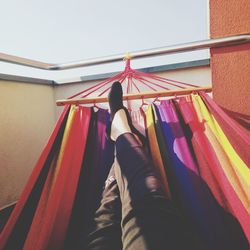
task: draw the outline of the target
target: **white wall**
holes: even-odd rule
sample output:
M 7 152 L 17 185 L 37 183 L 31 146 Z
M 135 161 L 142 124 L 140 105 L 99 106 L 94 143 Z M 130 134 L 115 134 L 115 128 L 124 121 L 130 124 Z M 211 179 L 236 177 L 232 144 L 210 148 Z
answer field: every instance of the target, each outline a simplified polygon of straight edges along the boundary
M 0 208 L 5 206 L 17 200 L 45 144 L 55 124 L 55 112 L 53 88 L 50 86 L 26 83 L 7 81 L 0 80 Z

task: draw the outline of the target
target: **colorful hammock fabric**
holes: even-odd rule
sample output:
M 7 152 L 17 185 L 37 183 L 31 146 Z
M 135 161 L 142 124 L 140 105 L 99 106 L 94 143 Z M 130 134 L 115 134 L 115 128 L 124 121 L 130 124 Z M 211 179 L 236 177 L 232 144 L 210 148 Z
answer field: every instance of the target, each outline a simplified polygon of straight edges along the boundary
M 144 114 L 141 110 L 132 114 L 133 121 L 139 124 L 141 131 L 145 128 L 149 149 L 157 171 L 161 177 L 166 194 L 182 212 L 190 229 L 190 237 L 193 237 L 200 249 L 248 249 L 250 240 L 250 171 L 249 166 L 250 139 L 248 133 L 238 126 L 236 122 L 225 114 L 206 93 L 200 93 L 178 98 L 162 101 L 160 105 L 150 105 Z M 61 115 L 34 169 L 22 194 L 0 236 L 0 249 L 34 249 L 38 250 L 53 249 L 74 249 L 80 245 L 84 246 L 86 236 L 91 229 L 95 211 L 100 203 L 103 186 L 114 158 L 114 145 L 106 140 L 105 133 L 106 127 L 109 122 L 109 112 L 100 108 L 96 113 L 93 108 L 78 106 L 66 106 Z

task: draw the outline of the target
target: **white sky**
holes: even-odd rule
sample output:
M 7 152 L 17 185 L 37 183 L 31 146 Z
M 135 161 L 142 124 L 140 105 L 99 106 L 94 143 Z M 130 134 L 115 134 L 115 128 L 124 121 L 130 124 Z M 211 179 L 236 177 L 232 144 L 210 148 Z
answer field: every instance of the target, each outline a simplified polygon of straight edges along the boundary
M 125 0 L 56 0 L 0 0 L 1 13 L 0 18 L 0 52 L 51 63 L 60 63 L 105 56 L 133 51 L 165 46 L 200 40 L 208 39 L 208 19 L 207 0 Z M 123 70 L 123 62 L 62 71 L 52 72 L 0 62 L 0 73 L 51 79 L 65 79 L 79 76 Z M 186 53 L 136 60 L 132 61 L 132 67 L 137 68 L 160 65 L 171 63 L 209 58 L 208 51 L 197 51 L 190 53 Z

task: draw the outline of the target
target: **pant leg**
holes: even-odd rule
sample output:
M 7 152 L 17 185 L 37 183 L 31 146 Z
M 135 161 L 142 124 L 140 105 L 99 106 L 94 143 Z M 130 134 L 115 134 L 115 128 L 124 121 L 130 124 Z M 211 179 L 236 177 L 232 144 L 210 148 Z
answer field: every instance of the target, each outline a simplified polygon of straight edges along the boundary
M 103 194 L 100 207 L 98 209 L 95 214 L 95 227 L 93 231 L 89 234 L 88 239 L 87 245 L 88 245 L 87 249 L 96 250 L 118 250 L 122 249 L 121 232 L 121 204 L 117 182 L 114 175 L 114 164 L 111 169 L 105 184 L 105 188 Z
M 193 249 L 188 247 L 184 227 L 181 216 L 173 205 L 166 197 L 163 192 L 160 181 L 155 172 L 151 160 L 135 137 L 132 133 L 125 133 L 117 138 L 116 143 L 116 159 L 118 163 L 115 167 L 115 175 L 119 189 L 122 206 L 122 233 L 123 249 L 139 250 L 148 249 L 155 249 L 153 250 L 168 249 L 174 250 L 181 249 Z

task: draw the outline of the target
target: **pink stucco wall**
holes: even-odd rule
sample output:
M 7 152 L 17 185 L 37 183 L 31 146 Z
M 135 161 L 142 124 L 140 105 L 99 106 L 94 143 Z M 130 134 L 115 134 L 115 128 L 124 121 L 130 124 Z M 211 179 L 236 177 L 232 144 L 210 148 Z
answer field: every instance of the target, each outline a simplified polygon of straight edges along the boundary
M 224 48 L 211 49 L 211 65 L 213 89 L 214 98 L 216 102 L 231 113 L 242 124 L 250 129 L 250 43 L 243 45 L 232 46 Z M 250 34 L 250 0 L 210 0 L 210 34 L 211 38 L 225 37 L 242 34 Z

